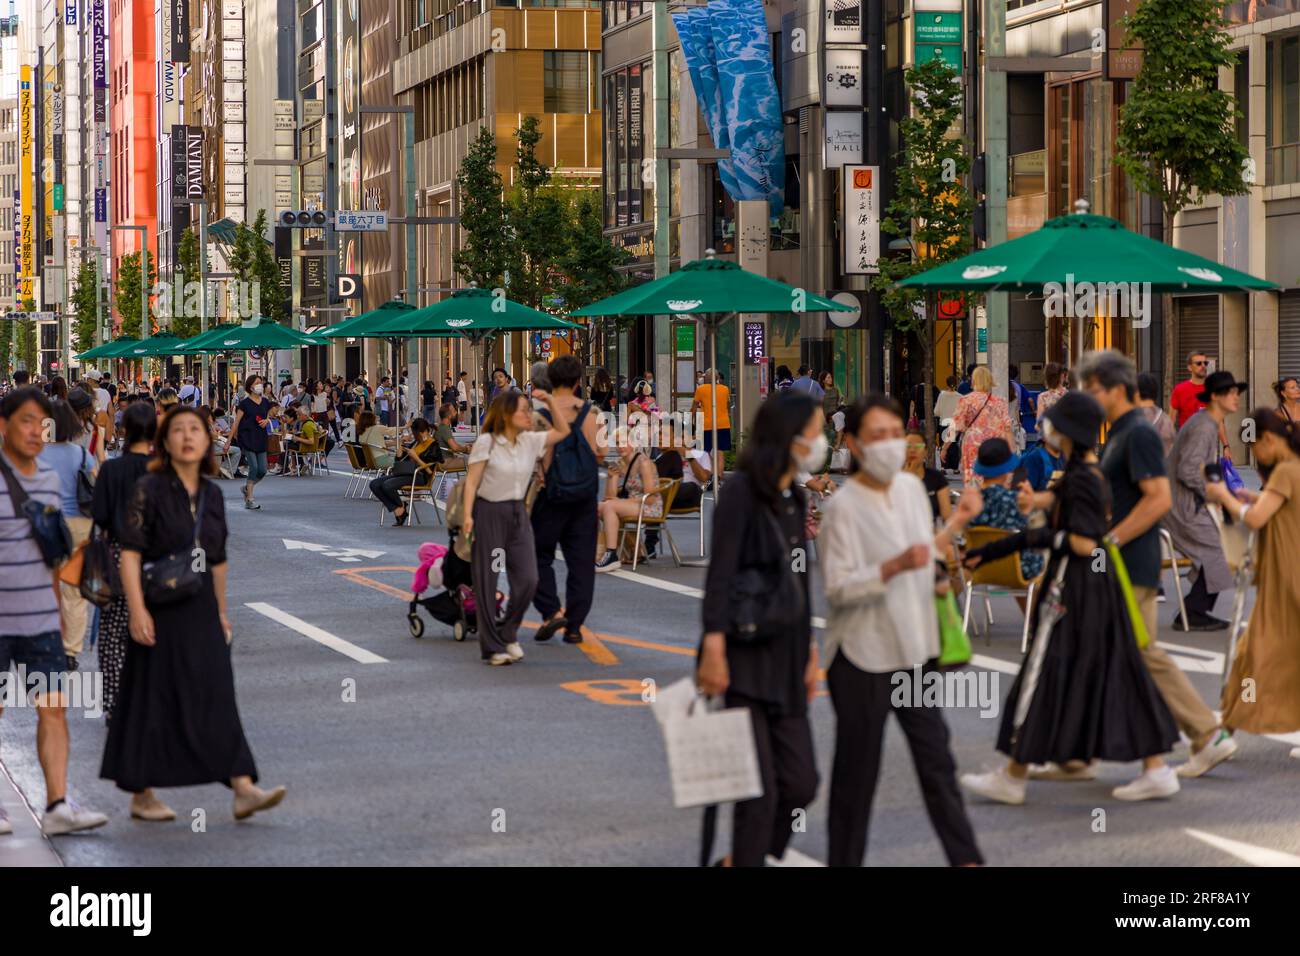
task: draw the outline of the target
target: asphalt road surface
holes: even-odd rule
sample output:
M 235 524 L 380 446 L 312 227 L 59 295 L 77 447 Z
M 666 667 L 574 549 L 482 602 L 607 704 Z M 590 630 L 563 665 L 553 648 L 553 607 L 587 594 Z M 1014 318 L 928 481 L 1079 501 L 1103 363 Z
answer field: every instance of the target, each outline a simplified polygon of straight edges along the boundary
M 83 804 L 110 813 L 110 824 L 95 832 L 42 840 L 21 801 L 40 809 L 45 797 L 34 745 L 34 713 L 21 707 L 0 718 L 1 796 L 20 832 L 0 839 L 0 865 L 39 863 L 78 865 L 692 865 L 698 853 L 698 811 L 673 809 L 660 731 L 642 697 L 648 681 L 661 688 L 689 674 L 699 633 L 702 569 L 673 567 L 670 559 L 599 577 L 589 639 L 582 646 L 532 642 L 537 613 L 530 612 L 521 665 L 485 668 L 474 643 L 455 643 L 447 627 L 426 617 L 426 636 L 418 641 L 408 634 L 405 602 L 419 543 L 446 538 L 428 506 L 419 506 L 426 523 L 413 529 L 377 525 L 378 503 L 343 498 L 347 477 L 269 478 L 259 487 L 260 513 L 243 510 L 237 484 L 223 481 L 230 529 L 230 592 L 236 677 L 242 718 L 264 785 L 286 784 L 290 793 L 280 808 L 241 824 L 231 820 L 229 790 L 217 785 L 159 792 L 179 814 L 169 825 L 131 821 L 126 796 L 98 776 L 105 731 L 103 721 L 72 712 L 71 794 Z M 1096 783 L 1031 783 L 1027 805 L 1012 807 L 967 801 L 981 847 L 991 865 L 1189 865 L 1300 864 L 1300 761 L 1290 756 L 1300 740 L 1239 735 L 1240 756 L 1166 801 L 1126 804 L 1110 798 L 1110 788 L 1135 776 L 1139 765 L 1103 765 Z M 873 816 L 867 862 L 871 865 L 937 865 L 945 862 L 927 819 L 904 741 L 891 725 Z M 990 640 L 975 640 L 980 686 L 1000 708 L 1019 660 L 1021 614 L 1009 597 L 997 597 Z M 824 690 L 812 707 L 822 786 L 790 858 L 808 866 L 826 858 L 826 799 L 833 740 L 833 714 Z M 1217 700 L 1224 634 L 1175 634 L 1168 626 L 1176 607 L 1161 606 L 1162 635 L 1207 702 Z M 997 718 L 976 704 L 946 711 L 960 769 L 993 767 Z M 686 557 L 698 555 L 695 524 L 674 522 Z

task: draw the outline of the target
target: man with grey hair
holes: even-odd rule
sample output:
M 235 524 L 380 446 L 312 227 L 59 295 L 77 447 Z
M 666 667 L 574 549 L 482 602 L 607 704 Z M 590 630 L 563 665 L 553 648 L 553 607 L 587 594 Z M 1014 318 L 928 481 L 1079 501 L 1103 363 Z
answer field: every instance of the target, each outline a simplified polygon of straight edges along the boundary
M 1133 361 L 1116 350 L 1086 353 L 1078 369 L 1082 387 L 1102 405 L 1109 428 L 1100 467 L 1109 484 L 1112 516 L 1108 540 L 1119 547 L 1149 638 L 1141 656 L 1178 726 L 1190 741 L 1193 756 L 1176 771 L 1183 777 L 1198 777 L 1232 756 L 1238 747 L 1180 669 L 1158 643 L 1157 596 L 1161 567 L 1158 522 L 1171 510 L 1172 494 L 1160 436 L 1135 403 L 1138 377 Z M 1137 788 L 1144 779 L 1140 777 L 1128 787 Z

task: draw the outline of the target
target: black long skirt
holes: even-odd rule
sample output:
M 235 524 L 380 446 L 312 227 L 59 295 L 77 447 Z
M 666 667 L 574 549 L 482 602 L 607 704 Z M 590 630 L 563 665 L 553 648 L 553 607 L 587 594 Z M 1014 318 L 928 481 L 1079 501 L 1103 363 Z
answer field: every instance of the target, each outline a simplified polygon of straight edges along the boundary
M 1092 558 L 1072 556 L 1062 586 L 1065 611 L 1050 633 L 1023 725 L 1015 727 L 1016 708 L 1035 653 L 1032 643 L 1003 708 L 997 749 L 1021 764 L 1100 759 L 1122 763 L 1169 752 L 1178 740 L 1178 729 L 1143 660 L 1124 601 L 1122 589 L 1114 571 L 1092 570 Z M 1054 551 L 1043 581 L 1050 582 L 1055 575 L 1061 554 Z M 1038 614 L 1043 602 L 1037 601 L 1030 631 L 1036 635 Z
M 129 639 L 114 718 L 110 724 L 100 777 L 113 781 L 123 790 L 134 794 L 153 787 L 172 787 L 219 783 L 229 786 L 231 778 L 246 775 L 257 781 L 256 767 L 238 713 L 230 651 L 220 621 L 210 572 L 200 593 L 192 599 L 173 605 L 150 607 L 155 627 L 156 646 L 147 647 Z

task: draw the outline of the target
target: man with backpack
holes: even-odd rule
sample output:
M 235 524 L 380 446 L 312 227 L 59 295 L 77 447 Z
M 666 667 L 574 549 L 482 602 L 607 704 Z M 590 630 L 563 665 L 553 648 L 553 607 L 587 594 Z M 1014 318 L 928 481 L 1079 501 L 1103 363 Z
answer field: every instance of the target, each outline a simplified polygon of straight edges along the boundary
M 562 355 L 553 360 L 547 368 L 555 413 L 564 415 L 571 426 L 570 434 L 547 453 L 542 462 L 544 485 L 531 511 L 537 561 L 538 583 L 533 603 L 544 619 L 534 639 L 544 642 L 563 629 L 565 643 L 582 643 L 581 628 L 592 605 L 595 577 L 594 563 L 598 526 L 599 461 L 605 456 L 600 413 L 574 393 L 584 377 L 582 363 L 573 355 Z M 561 608 L 553 565 L 557 543 L 562 551 L 567 571 L 565 605 Z M 539 413 L 549 419 L 549 411 Z

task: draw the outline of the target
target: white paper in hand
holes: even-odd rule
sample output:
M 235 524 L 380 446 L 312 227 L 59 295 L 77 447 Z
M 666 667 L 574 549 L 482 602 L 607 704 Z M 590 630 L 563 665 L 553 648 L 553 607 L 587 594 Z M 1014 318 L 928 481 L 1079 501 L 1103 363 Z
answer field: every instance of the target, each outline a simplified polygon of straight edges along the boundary
M 661 726 L 674 718 L 683 718 L 687 716 L 691 702 L 697 697 L 697 689 L 693 678 L 686 677 L 656 692 L 652 707 L 653 716 Z

